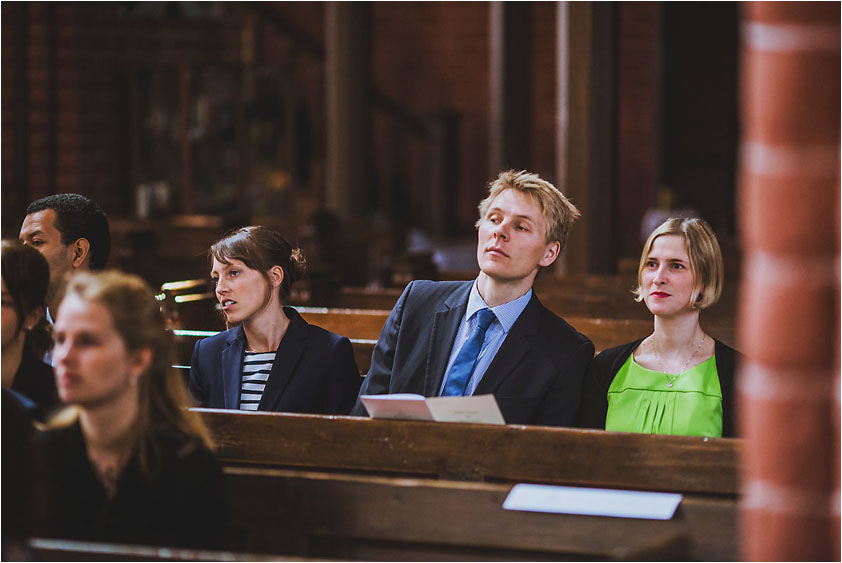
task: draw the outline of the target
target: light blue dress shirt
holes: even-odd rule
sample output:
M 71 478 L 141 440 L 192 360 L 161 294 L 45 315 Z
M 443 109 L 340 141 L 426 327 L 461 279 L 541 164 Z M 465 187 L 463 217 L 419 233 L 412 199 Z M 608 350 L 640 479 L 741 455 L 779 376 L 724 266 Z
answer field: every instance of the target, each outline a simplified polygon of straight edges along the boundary
M 483 376 L 509 332 L 527 305 L 532 296 L 532 289 L 522 296 L 512 301 L 492 308 L 488 306 L 480 295 L 475 281 L 470 292 L 466 311 L 459 328 L 450 355 L 444 378 L 438 394 L 442 394 L 455 359 L 460 349 L 475 329 L 477 322 L 477 311 L 484 308 L 489 308 L 494 313 L 496 318 L 488 328 L 474 371 L 467 385 L 465 395 L 472 395 Z

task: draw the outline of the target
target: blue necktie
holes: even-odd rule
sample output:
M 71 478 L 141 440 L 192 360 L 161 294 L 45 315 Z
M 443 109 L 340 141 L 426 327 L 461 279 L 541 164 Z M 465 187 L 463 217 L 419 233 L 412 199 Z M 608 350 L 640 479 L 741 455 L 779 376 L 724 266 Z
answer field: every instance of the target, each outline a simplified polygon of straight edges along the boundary
M 460 396 L 464 395 L 474 369 L 483 344 L 486 332 L 491 323 L 496 317 L 490 309 L 484 308 L 477 311 L 477 323 L 473 332 L 461 347 L 452 365 L 442 396 Z

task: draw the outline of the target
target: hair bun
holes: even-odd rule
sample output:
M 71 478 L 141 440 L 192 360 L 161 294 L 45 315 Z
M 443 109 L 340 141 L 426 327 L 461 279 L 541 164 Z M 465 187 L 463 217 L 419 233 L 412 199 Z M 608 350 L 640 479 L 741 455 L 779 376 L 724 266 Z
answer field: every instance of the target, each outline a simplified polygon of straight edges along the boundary
M 290 258 L 291 266 L 293 280 L 290 281 L 297 281 L 304 277 L 306 270 L 306 260 L 303 252 L 301 248 L 297 247 L 291 250 Z

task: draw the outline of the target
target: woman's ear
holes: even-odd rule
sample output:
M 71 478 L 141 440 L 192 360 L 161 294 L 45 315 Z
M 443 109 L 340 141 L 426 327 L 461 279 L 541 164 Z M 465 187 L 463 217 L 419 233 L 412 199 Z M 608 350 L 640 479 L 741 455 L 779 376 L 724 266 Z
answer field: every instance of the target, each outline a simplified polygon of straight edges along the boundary
M 284 279 L 284 270 L 278 265 L 274 265 L 268 272 L 269 279 L 273 288 L 279 287 L 282 283 Z
M 153 350 L 150 348 L 143 348 L 133 352 L 130 363 L 130 374 L 136 384 L 139 379 L 150 367 L 153 359 Z
M 39 306 L 34 309 L 30 312 L 24 317 L 23 327 L 28 331 L 32 329 L 40 320 L 44 314 L 44 310 L 43 306 Z

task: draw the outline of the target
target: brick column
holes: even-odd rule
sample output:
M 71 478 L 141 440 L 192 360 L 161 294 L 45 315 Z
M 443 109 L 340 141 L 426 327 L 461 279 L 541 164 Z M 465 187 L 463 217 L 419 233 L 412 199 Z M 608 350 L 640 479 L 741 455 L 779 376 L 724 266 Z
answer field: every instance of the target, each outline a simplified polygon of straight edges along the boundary
M 840 48 L 840 5 L 836 3 L 757 2 L 742 5 L 742 126 L 739 215 L 745 249 L 738 332 L 741 350 L 748 356 L 739 376 L 740 428 L 745 440 L 742 463 L 741 539 L 742 557 L 749 560 L 839 560 L 839 356 L 840 256 L 839 252 Z

